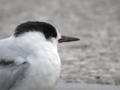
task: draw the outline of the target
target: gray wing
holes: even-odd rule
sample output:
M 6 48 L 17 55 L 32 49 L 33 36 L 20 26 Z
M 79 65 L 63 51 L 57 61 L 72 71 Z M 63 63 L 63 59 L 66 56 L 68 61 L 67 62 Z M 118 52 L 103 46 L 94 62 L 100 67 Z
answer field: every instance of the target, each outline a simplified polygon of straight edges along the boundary
M 10 90 L 13 86 L 14 88 L 15 83 L 20 81 L 20 80 L 24 79 L 25 75 L 25 73 L 27 69 L 29 66 L 30 65 L 26 62 L 23 63 L 19 65 L 17 65 L 13 62 L 8 62 L 2 61 L 4 62 L 0 62 L 0 90 Z

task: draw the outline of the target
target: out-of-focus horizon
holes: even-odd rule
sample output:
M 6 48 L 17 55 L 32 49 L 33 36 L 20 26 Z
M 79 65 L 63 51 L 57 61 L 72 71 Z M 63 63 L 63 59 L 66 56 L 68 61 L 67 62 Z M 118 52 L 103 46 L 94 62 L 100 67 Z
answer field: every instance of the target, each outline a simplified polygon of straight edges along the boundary
M 21 23 L 27 21 L 46 21 L 52 24 L 63 34 L 67 35 L 76 36 L 80 38 L 81 40 L 80 42 L 76 42 L 67 44 L 63 44 L 59 46 L 59 52 L 61 57 L 62 63 L 62 68 L 61 79 L 65 82 L 87 83 L 111 84 L 116 85 L 120 85 L 120 29 L 120 0 L 0 0 L 0 38 L 2 38 L 10 36 L 13 32 L 16 26 Z

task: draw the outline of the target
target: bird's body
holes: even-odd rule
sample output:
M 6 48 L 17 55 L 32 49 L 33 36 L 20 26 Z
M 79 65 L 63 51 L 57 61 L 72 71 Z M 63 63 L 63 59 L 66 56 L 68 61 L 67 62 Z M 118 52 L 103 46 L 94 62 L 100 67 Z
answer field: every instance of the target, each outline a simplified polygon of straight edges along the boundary
M 28 33 L 22 37 L 18 38 L 11 37 L 7 39 L 3 40 L 0 41 L 0 59 L 3 60 L 3 59 L 7 61 L 12 60 L 14 60 L 16 65 L 19 65 L 25 62 L 29 63 L 29 68 L 26 69 L 26 76 L 21 79 L 23 80 L 18 80 L 20 81 L 16 83 L 16 87 L 14 84 L 14 88 L 10 90 L 46 90 L 54 85 L 59 76 L 60 72 L 60 61 L 59 56 L 57 52 L 57 50 L 55 46 L 49 42 L 44 41 L 44 38 L 41 38 L 44 36 L 37 34 L 39 33 L 33 32 L 35 33 Z M 18 86 L 17 84 L 19 84 L 19 88 Z M 37 44 L 32 44 L 35 43 Z
M 18 26 L 15 32 L 11 37 L 4 39 L 0 40 L 0 90 L 50 90 L 54 86 L 56 82 L 59 77 L 61 69 L 61 64 L 57 49 L 58 40 L 62 37 L 57 33 L 55 28 L 49 24 L 42 22 L 26 22 L 28 23 L 24 23 Z M 64 41 L 61 38 L 60 42 Z

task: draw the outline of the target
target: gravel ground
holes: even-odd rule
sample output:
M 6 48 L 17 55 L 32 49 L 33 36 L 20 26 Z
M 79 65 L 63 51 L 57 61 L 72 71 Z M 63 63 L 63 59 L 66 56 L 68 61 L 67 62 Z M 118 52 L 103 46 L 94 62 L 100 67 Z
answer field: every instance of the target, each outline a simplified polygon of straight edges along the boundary
M 62 61 L 62 71 L 61 78 L 62 78 L 64 82 L 86 83 L 108 84 L 116 85 L 120 85 L 120 29 L 120 0 L 0 0 L 0 37 L 3 38 L 8 36 L 13 33 L 14 30 L 16 26 L 17 25 L 22 22 L 32 20 L 45 21 L 49 22 L 56 26 L 59 31 L 63 34 L 68 35 L 80 37 L 81 41 L 79 42 L 64 44 L 59 45 L 59 50 Z
M 120 86 L 106 85 L 90 84 L 82 84 L 76 83 L 78 84 L 74 83 L 59 83 L 55 88 L 54 90 L 120 90 Z

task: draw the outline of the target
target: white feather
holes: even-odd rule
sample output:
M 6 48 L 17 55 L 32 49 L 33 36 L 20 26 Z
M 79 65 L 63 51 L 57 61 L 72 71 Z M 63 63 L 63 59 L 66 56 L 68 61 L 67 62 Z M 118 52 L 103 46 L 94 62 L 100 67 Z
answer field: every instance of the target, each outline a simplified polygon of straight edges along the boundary
M 50 88 L 52 88 L 59 76 L 60 72 L 60 67 L 61 65 L 59 56 L 57 50 L 57 40 L 53 39 L 47 40 L 45 39 L 42 33 L 34 32 L 29 32 L 24 34 L 19 37 L 15 38 L 17 37 L 11 36 L 11 37 L 6 39 L 0 40 L 0 60 L 4 59 L 5 60 L 10 61 L 8 60 L 13 60 L 17 63 L 15 64 L 20 64 L 25 61 L 28 61 L 26 62 L 30 63 L 30 67 L 26 73 L 26 77 L 22 80 L 22 83 L 17 82 L 15 86 L 12 90 L 46 90 Z

